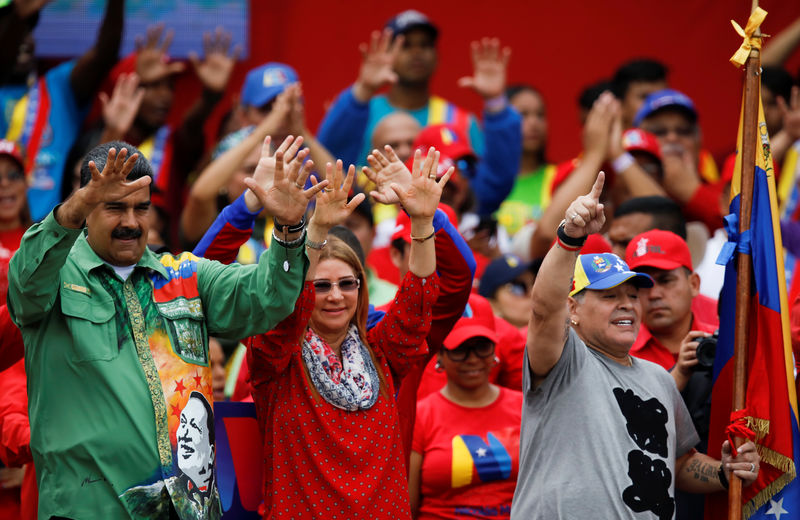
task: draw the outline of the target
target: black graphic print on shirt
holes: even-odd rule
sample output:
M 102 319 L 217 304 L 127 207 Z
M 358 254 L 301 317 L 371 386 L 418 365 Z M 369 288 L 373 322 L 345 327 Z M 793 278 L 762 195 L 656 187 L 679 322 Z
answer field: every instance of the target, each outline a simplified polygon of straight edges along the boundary
M 625 504 L 635 512 L 652 511 L 661 520 L 672 519 L 675 507 L 674 499 L 669 493 L 672 480 L 671 472 L 663 458 L 668 457 L 668 435 L 666 427 L 668 420 L 668 410 L 655 397 L 644 401 L 631 390 L 614 387 L 613 392 L 621 412 L 625 418 L 627 433 L 641 450 L 633 450 L 628 453 L 628 474 L 632 484 L 623 491 L 622 497 Z M 662 458 L 650 458 L 645 451 Z

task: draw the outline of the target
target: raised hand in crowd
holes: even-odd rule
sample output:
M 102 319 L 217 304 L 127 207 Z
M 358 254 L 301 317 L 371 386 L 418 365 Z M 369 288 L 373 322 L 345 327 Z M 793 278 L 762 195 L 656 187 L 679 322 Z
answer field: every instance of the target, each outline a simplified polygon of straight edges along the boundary
M 589 192 L 608 153 L 612 125 L 619 103 L 610 92 L 604 92 L 595 102 L 587 117 L 583 130 L 583 141 L 584 147 L 580 162 L 575 169 L 555 192 L 531 238 L 530 247 L 531 258 L 541 258 L 546 254 L 556 236 L 556 229 L 570 203 L 583 194 Z
M 320 143 L 306 125 L 305 110 L 302 87 L 302 84 L 298 82 L 286 88 L 283 94 L 287 94 L 285 101 L 287 105 L 285 116 L 285 125 L 288 129 L 288 133 L 295 136 L 302 136 L 305 141 L 305 145 L 310 151 L 310 157 L 315 163 L 320 165 L 334 162 L 335 160 L 329 151 Z
M 392 30 L 386 29 L 382 31 L 372 31 L 369 43 L 362 43 L 358 46 L 362 56 L 362 63 L 359 71 L 359 75 L 353 87 L 353 95 L 360 101 L 366 103 L 381 87 L 397 82 L 397 76 L 393 69 L 394 61 L 405 39 L 401 34 L 392 40 Z
M 678 143 L 667 143 L 661 147 L 664 188 L 668 194 L 682 204 L 686 204 L 692 197 L 701 184 L 701 179 L 697 163 L 691 151 L 687 149 Z
M 395 184 L 408 189 L 412 181 L 412 175 L 406 166 L 399 158 L 390 145 L 385 145 L 385 155 L 375 148 L 366 158 L 371 167 L 363 167 L 362 170 L 369 180 L 375 184 L 375 189 L 369 193 L 373 199 L 384 204 L 395 204 L 399 202 L 399 198 L 390 185 Z
M 319 244 L 324 242 L 330 229 L 337 225 L 343 224 L 346 219 L 365 198 L 365 194 L 357 193 L 348 203 L 348 197 L 355 178 L 355 166 L 350 165 L 345 176 L 343 172 L 343 164 L 341 160 L 337 160 L 335 166 L 330 163 L 326 163 L 326 178 L 329 184 L 317 195 L 314 212 L 309 224 L 307 232 L 308 240 Z M 312 267 L 320 253 L 320 249 L 310 248 L 307 251 Z M 313 279 L 315 270 L 310 268 L 308 279 Z M 318 181 L 312 177 L 311 182 L 316 185 Z
M 623 147 L 623 137 L 624 129 L 622 105 L 618 103 L 611 108 L 612 116 L 608 146 L 607 161 L 612 167 L 617 175 L 616 183 L 619 188 L 615 189 L 615 201 L 625 200 L 629 198 L 651 196 L 666 196 L 665 191 L 658 180 L 644 170 Z
M 117 80 L 110 97 L 104 92 L 100 92 L 98 96 L 102 105 L 102 115 L 104 123 L 103 133 L 101 137 L 100 143 L 123 139 L 128 132 L 132 125 L 145 93 L 144 89 L 139 87 L 139 77 L 134 73 L 128 74 L 122 73 Z
M 409 215 L 411 222 L 411 245 L 409 261 L 409 271 L 420 277 L 426 277 L 434 272 L 436 265 L 435 245 L 432 239 L 435 232 L 433 225 L 433 218 L 439 203 L 443 189 L 455 170 L 452 166 L 437 180 L 438 174 L 440 153 L 431 146 L 424 161 L 420 149 L 415 152 L 411 174 L 411 182 L 407 185 L 403 185 L 397 182 L 390 183 L 389 187 L 396 195 L 402 207 Z
M 301 220 L 311 199 L 320 191 L 328 185 L 328 181 L 324 180 L 307 189 L 304 187 L 313 166 L 313 161 L 302 162 L 308 152 L 302 151 L 289 162 L 285 162 L 285 152 L 279 149 L 272 160 L 270 150 L 270 142 L 265 139 L 256 173 L 259 179 L 263 180 L 264 185 L 260 185 L 255 178 L 249 178 L 244 181 L 256 197 L 263 208 L 276 219 L 279 224 L 295 224 Z M 261 170 L 270 168 L 274 159 L 274 173 L 271 177 L 267 174 L 259 174 Z M 286 141 L 291 145 L 295 138 L 289 136 Z
M 224 93 L 227 86 L 236 61 L 242 50 L 241 45 L 236 45 L 231 52 L 231 34 L 218 27 L 214 33 L 205 32 L 203 36 L 203 50 L 204 56 L 202 62 L 195 51 L 190 53 L 189 58 L 194 68 L 196 74 L 205 89 L 220 94 Z
M 276 163 L 276 155 L 280 152 L 283 156 L 283 162 L 291 167 L 296 162 L 302 163 L 308 155 L 308 150 L 300 150 L 304 141 L 302 136 L 295 137 L 291 136 L 286 137 L 276 150 L 272 153 L 271 136 L 267 136 L 264 142 L 260 159 L 257 167 L 253 175 L 253 180 L 260 186 L 266 190 L 273 184 L 275 175 Z M 244 197 L 245 203 L 249 211 L 254 212 L 261 210 L 263 206 L 252 190 L 247 190 Z
M 147 84 L 184 71 L 185 64 L 178 62 L 168 62 L 168 51 L 174 36 L 174 32 L 171 28 L 165 32 L 163 23 L 147 27 L 145 38 L 138 35 L 135 39 L 135 48 L 137 53 L 136 62 L 136 72 L 142 84 Z
M 86 185 L 78 190 L 58 208 L 56 219 L 62 226 L 75 229 L 81 228 L 86 218 L 96 206 L 104 202 L 117 201 L 149 185 L 151 181 L 151 176 L 144 176 L 131 182 L 127 182 L 127 177 L 133 169 L 139 157 L 136 153 L 127 158 L 128 151 L 124 148 L 118 152 L 112 146 L 109 150 L 106 162 L 102 172 L 98 171 L 94 161 L 89 161 L 88 166 L 91 173 L 91 179 Z
M 501 48 L 499 40 L 495 38 L 484 38 L 479 42 L 474 40 L 471 44 L 471 54 L 474 71 L 472 76 L 463 77 L 458 80 L 459 87 L 470 88 L 486 100 L 493 99 L 504 95 L 506 84 L 507 70 L 511 52 L 509 47 Z

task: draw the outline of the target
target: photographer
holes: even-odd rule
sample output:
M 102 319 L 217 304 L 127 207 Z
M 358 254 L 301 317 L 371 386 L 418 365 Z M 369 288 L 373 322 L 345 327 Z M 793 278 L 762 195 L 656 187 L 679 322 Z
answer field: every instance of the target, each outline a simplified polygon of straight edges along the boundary
M 710 412 L 711 374 L 716 344 L 715 326 L 699 320 L 692 311 L 692 299 L 699 293 L 700 277 L 693 270 L 689 248 L 683 239 L 670 231 L 654 229 L 635 236 L 627 246 L 626 259 L 632 270 L 650 275 L 654 281 L 654 287 L 641 291 L 642 325 L 630 353 L 634 356 L 658 363 L 671 373 L 686 405 L 700 439 L 695 448 L 704 453 L 707 449 Z M 676 497 L 676 519 L 683 520 L 703 517 L 703 497 L 677 492 Z

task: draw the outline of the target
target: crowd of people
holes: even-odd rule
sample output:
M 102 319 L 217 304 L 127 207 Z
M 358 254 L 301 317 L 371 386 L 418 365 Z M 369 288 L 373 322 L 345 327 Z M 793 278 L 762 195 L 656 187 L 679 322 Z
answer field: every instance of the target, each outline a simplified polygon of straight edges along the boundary
M 307 128 L 301 80 L 290 64 L 269 62 L 249 71 L 240 87 L 228 84 L 239 52 L 222 29 L 205 36 L 203 53 L 188 60 L 203 90 L 175 127 L 167 121 L 186 64 L 167 58 L 173 32 L 155 25 L 139 38 L 135 52 L 119 59 L 125 0 L 108 0 L 96 41 L 84 55 L 42 72 L 32 56 L 33 30 L 46 0 L 0 6 L 5 51 L 0 56 L 0 515 L 6 518 L 67 518 L 216 519 L 224 516 L 216 469 L 215 402 L 253 401 L 262 443 L 252 457 L 262 463 L 263 518 L 651 518 L 702 519 L 704 494 L 724 492 L 734 475 L 747 486 L 757 478 L 761 461 L 753 443 L 720 446 L 721 460 L 708 456 L 711 377 L 708 349 L 719 327 L 717 304 L 725 270 L 715 262 L 727 238 L 723 227 L 736 155 L 720 163 L 702 146 L 701 114 L 689 94 L 670 88 L 667 67 L 651 57 L 631 60 L 584 89 L 578 101 L 583 123 L 581 153 L 555 163 L 547 154 L 548 110 L 537 86 L 507 82 L 510 49 L 487 37 L 471 44 L 472 74 L 458 81 L 483 101 L 480 117 L 430 92 L 440 34 L 435 22 L 414 9 L 398 13 L 362 43 L 359 75 L 334 100 L 316 132 Z M 800 258 L 800 85 L 782 65 L 800 45 L 800 19 L 770 41 L 763 51 L 762 94 L 788 251 Z M 227 91 L 240 89 L 207 150 L 203 126 Z M 800 315 L 800 283 L 793 283 L 789 299 Z

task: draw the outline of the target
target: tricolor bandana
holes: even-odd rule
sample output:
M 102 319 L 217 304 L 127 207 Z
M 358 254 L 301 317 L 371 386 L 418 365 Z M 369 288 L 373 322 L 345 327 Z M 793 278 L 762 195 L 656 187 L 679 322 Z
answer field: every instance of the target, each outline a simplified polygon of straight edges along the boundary
M 578 257 L 574 271 L 573 284 L 569 295 L 572 296 L 584 289 L 602 290 L 612 288 L 631 279 L 639 287 L 653 287 L 653 280 L 649 275 L 631 271 L 626 263 L 614 253 L 601 253 L 599 254 L 585 254 Z

